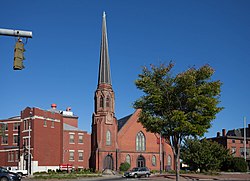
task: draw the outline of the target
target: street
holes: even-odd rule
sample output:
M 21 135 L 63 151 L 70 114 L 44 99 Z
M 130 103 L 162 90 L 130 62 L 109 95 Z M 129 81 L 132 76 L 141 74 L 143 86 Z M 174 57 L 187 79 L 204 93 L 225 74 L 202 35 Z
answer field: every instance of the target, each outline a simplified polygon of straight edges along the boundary
M 236 180 L 248 180 L 250 181 L 250 173 L 221 173 L 218 175 L 213 175 L 193 174 L 182 174 L 180 178 L 180 181 L 191 180 Z M 122 180 L 126 181 L 126 180 L 130 181 L 139 180 L 162 180 L 173 181 L 175 180 L 175 176 L 172 174 L 164 174 L 160 175 L 153 175 L 148 178 L 143 177 L 141 178 L 123 178 L 122 176 L 118 175 L 104 175 L 101 177 L 89 177 L 73 179 L 64 179 L 67 181 L 101 181 L 105 180 L 110 181 L 117 181 Z M 35 181 L 40 179 L 29 178 L 25 178 L 21 180 L 24 181 Z M 60 179 L 52 179 L 52 181 L 56 181 Z M 63 181 L 61 178 L 60 181 Z

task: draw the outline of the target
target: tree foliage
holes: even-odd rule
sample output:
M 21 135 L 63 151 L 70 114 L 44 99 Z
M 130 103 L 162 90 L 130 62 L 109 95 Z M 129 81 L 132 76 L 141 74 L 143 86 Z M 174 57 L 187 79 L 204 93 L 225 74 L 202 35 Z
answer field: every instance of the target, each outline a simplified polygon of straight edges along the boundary
M 174 75 L 171 71 L 174 65 L 170 63 L 167 65 L 163 64 L 157 67 L 151 64 L 150 68 L 144 67 L 141 74 L 139 74 L 139 78 L 135 81 L 137 88 L 143 91 L 144 95 L 142 97 L 135 101 L 134 106 L 137 109 L 141 109 L 140 115 L 138 120 L 146 129 L 148 131 L 161 134 L 165 137 L 168 138 L 172 147 L 177 167 L 180 153 L 180 144 L 184 137 L 191 135 L 194 136 L 202 136 L 211 126 L 211 121 L 215 119 L 216 115 L 222 108 L 216 106 L 220 103 L 219 99 L 221 90 L 221 81 L 211 81 L 214 70 L 209 65 L 205 65 L 197 69 L 194 67 L 176 75 Z M 177 172 L 177 181 L 179 177 L 179 168 L 176 168 Z
M 201 172 L 206 171 L 213 171 L 220 170 L 224 162 L 232 158 L 230 152 L 221 145 L 216 142 L 214 142 L 204 139 L 200 141 L 201 140 L 195 139 L 185 139 L 183 146 L 182 144 L 181 153 L 181 158 L 183 162 L 189 165 L 191 170 L 197 171 L 199 168 Z

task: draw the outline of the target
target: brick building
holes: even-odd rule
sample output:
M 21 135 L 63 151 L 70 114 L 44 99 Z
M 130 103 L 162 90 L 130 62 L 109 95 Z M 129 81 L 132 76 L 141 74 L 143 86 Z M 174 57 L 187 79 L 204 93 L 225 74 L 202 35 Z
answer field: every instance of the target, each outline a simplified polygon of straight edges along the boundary
M 89 158 L 89 145 L 90 135 L 85 131 L 78 129 L 78 117 L 74 115 L 68 108 L 66 111 L 58 111 L 55 104 L 52 104 L 51 109 L 47 110 L 43 110 L 39 108 L 32 108 L 28 107 L 21 111 L 21 116 L 7 119 L 5 120 L 1 120 L 1 125 L 4 130 L 4 136 L 0 136 L 1 141 L 0 148 L 0 165 L 14 167 L 26 170 L 31 170 L 31 173 L 39 171 L 45 171 L 49 169 L 55 170 L 58 169 L 60 164 L 70 164 L 77 168 L 89 168 L 88 160 Z M 31 156 L 29 161 L 28 157 L 29 149 Z M 28 169 L 28 165 L 30 165 L 30 169 Z
M 207 138 L 209 139 L 217 142 L 222 145 L 226 148 L 229 149 L 234 157 L 240 157 L 244 158 L 245 154 L 244 139 L 244 129 L 242 128 L 238 128 L 240 129 L 235 129 L 227 131 L 227 133 L 225 129 L 222 129 L 222 134 L 219 132 L 217 132 L 217 136 L 212 138 Z M 248 167 L 250 167 L 250 124 L 248 124 L 248 126 L 246 129 L 246 160 L 248 164 Z
M 132 114 L 118 120 L 115 116 L 115 94 L 112 87 L 111 80 L 106 21 L 106 17 L 104 12 L 102 23 L 102 34 L 100 59 L 97 90 L 95 91 L 94 102 L 94 112 L 92 118 L 92 131 L 91 135 L 86 132 L 78 128 L 78 117 L 74 115 L 68 107 L 65 112 L 57 110 L 56 105 L 52 104 L 50 110 L 45 110 L 38 108 L 32 108 L 28 107 L 21 111 L 21 116 L 15 117 L 0 121 L 6 125 L 5 130 L 5 137 L 0 136 L 1 141 L 0 148 L 0 165 L 17 167 L 28 170 L 28 164 L 30 167 L 31 173 L 39 171 L 47 171 L 49 168 L 53 170 L 58 169 L 60 164 L 71 164 L 75 168 L 92 168 L 99 171 L 107 170 L 119 170 L 120 164 L 124 162 L 130 163 L 131 167 L 141 167 L 145 166 L 152 170 L 169 169 L 173 169 L 174 165 L 172 149 L 163 138 L 161 144 L 159 144 L 159 135 L 147 132 L 140 123 L 137 122 L 140 110 L 136 110 Z M 29 150 L 31 154 L 30 160 L 28 156 Z M 17 143 L 20 139 L 20 144 Z

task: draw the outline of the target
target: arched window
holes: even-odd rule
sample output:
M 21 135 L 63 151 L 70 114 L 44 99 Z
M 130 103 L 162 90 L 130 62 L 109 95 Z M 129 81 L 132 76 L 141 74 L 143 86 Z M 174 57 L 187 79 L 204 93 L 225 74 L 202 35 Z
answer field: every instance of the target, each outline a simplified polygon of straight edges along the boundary
M 136 138 L 136 151 L 145 151 L 146 146 L 145 142 L 145 138 L 144 134 L 140 131 L 137 135 Z
M 168 155 L 168 165 L 171 170 L 172 160 L 172 159 L 170 155 Z
M 106 145 L 111 145 L 111 134 L 109 130 L 106 132 Z
M 104 102 L 103 97 L 100 97 L 100 107 L 103 107 Z
M 109 96 L 107 96 L 106 101 L 106 107 L 110 107 L 110 100 Z
M 152 165 L 155 166 L 156 166 L 156 156 L 154 154 L 152 157 Z
M 130 164 L 131 164 L 131 159 L 129 154 L 127 154 L 126 157 L 126 162 Z

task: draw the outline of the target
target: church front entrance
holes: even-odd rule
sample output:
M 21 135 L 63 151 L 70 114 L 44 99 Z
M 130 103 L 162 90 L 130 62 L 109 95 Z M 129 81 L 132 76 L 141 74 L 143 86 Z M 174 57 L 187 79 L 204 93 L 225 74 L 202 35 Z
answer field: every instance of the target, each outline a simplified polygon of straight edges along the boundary
M 104 168 L 102 169 L 107 170 L 105 169 L 113 170 L 113 159 L 112 155 L 107 155 L 104 160 Z
M 139 157 L 138 155 L 137 162 L 137 167 L 145 167 L 145 159 L 141 154 Z

